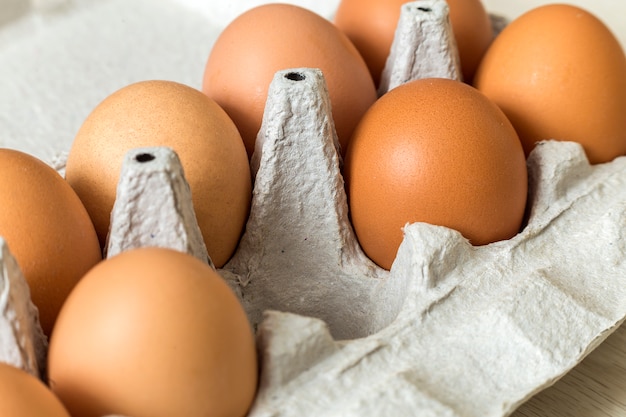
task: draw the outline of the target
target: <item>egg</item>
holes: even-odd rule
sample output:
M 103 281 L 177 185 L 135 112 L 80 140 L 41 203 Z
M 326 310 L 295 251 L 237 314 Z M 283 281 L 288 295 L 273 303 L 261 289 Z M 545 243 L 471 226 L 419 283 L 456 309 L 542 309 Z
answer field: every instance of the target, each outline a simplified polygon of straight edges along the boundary
M 400 15 L 401 5 L 408 2 L 404 0 L 342 0 L 339 5 L 334 18 L 334 22 L 352 41 L 365 59 L 373 77 L 378 85 L 392 44 L 396 28 Z M 494 36 L 490 18 L 485 8 L 480 0 L 447 0 L 450 16 L 450 20 L 459 52 L 463 78 L 467 82 L 471 82 L 482 57 L 492 41 Z
M 4 237 L 28 284 L 33 302 L 38 309 L 40 322 L 45 334 L 49 335 L 62 304 L 74 286 L 87 271 L 102 259 L 100 248 L 95 230 L 87 211 L 74 191 L 54 169 L 35 157 L 17 150 L 0 149 L 0 199 L 2 206 L 0 213 L 0 235 Z
M 517 18 L 506 27 L 487 51 L 476 75 L 475 86 L 501 107 L 516 129 L 528 155 L 538 141 L 551 139 L 577 142 L 582 145 L 591 163 L 607 162 L 626 153 L 626 56 L 619 42 L 603 22 L 587 11 L 575 6 L 562 4 L 552 4 L 533 9 Z
M 280 70 L 305 67 L 321 69 L 327 83 L 332 107 L 332 113 L 340 145 L 344 151 L 355 126 L 362 115 L 377 98 L 376 88 L 363 59 L 350 40 L 328 20 L 304 8 L 286 4 L 266 4 L 247 11 L 240 15 L 225 28 L 214 43 L 205 67 L 202 90 L 222 106 L 231 117 L 241 132 L 249 156 L 253 154 L 256 137 L 260 128 L 269 86 L 275 73 Z
M 178 154 L 191 190 L 194 211 L 210 257 L 217 267 L 221 267 L 229 260 L 237 246 L 249 212 L 251 196 L 251 178 L 248 158 L 240 135 L 233 122 L 219 105 L 198 90 L 173 81 L 152 80 L 135 83 L 124 87 L 107 97 L 94 109 L 81 126 L 70 148 L 66 168 L 66 178 L 83 202 L 93 221 L 102 247 L 105 245 L 122 164 L 125 155 L 130 149 L 152 146 L 168 146 Z
M 424 222 L 457 230 L 475 246 L 512 238 L 520 229 L 524 216 L 527 192 L 527 172 L 525 158 L 520 141 L 510 122 L 497 106 L 474 88 L 459 81 L 427 78 L 403 84 L 384 95 L 366 113 L 356 129 L 346 155 L 344 172 L 348 195 L 351 220 L 358 240 L 366 255 L 381 267 L 390 269 L 403 237 L 402 229 L 407 223 Z
M 67 299 L 51 337 L 48 358 L 48 372 L 51 388 L 66 406 L 73 417 L 99 417 L 110 414 L 138 417 L 244 417 L 254 398 L 258 374 L 254 336 L 246 315 L 235 295 L 220 276 L 206 264 L 190 255 L 166 248 L 142 248 L 127 251 L 103 261 L 88 273 Z
M 5 363 L 0 363 L 0 415 L 8 417 L 32 417 L 36 416 L 57 417 L 71 417 L 60 401 L 49 389 L 43 382 L 34 376 L 22 370 Z

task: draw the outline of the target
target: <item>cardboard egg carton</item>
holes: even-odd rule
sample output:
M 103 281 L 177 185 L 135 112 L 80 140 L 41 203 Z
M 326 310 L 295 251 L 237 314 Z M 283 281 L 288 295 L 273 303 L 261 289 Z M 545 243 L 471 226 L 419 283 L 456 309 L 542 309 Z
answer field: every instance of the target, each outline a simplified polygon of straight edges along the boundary
M 478 247 L 471 246 L 459 233 L 444 227 L 418 223 L 405 226 L 405 237 L 391 271 L 381 270 L 362 253 L 350 224 L 337 143 L 325 82 L 319 70 L 296 67 L 278 72 L 271 84 L 265 115 L 251 163 L 255 179 L 250 217 L 236 254 L 219 272 L 238 295 L 257 332 L 261 367 L 260 387 L 249 416 L 506 416 L 532 395 L 557 380 L 607 337 L 626 318 L 626 157 L 602 165 L 589 165 L 581 147 L 574 143 L 546 141 L 537 146 L 528 159 L 529 181 L 528 221 L 523 230 L 512 239 Z M 122 171 L 107 249 L 108 255 L 146 244 L 141 238 L 155 227 L 152 199 L 159 198 L 160 217 L 169 223 L 156 240 L 210 262 L 197 228 L 186 183 L 177 156 L 166 148 L 137 149 L 128 154 Z M 45 344 L 22 276 L 4 245 L 0 281 L 0 359 L 37 374 L 45 361 Z M 423 69 L 408 67 L 408 62 L 396 57 L 390 60 L 388 75 L 402 73 L 411 78 L 423 76 Z M 139 228 L 128 229 L 124 220 L 130 212 L 144 217 Z M 440 35 L 427 38 L 434 42 L 451 42 L 445 26 Z M 455 63 L 455 50 L 450 45 L 442 59 Z M 430 9 L 445 12 L 437 1 L 427 1 Z

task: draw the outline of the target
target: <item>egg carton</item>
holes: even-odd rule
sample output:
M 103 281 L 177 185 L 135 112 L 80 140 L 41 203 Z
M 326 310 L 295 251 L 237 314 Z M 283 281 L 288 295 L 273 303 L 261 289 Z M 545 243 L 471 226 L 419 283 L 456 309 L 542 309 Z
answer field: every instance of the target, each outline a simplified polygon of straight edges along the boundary
M 219 272 L 239 297 L 256 331 L 261 365 L 259 390 L 249 416 L 506 416 L 532 395 L 559 379 L 608 336 L 626 318 L 626 183 L 626 157 L 604 164 L 590 165 L 578 143 L 542 141 L 528 157 L 529 189 L 528 219 L 522 231 L 511 239 L 475 248 L 455 230 L 423 223 L 406 224 L 399 252 L 390 272 L 379 268 L 362 253 L 350 223 L 338 148 L 325 81 L 319 69 L 296 68 L 278 72 L 271 84 L 263 122 L 251 164 L 255 179 L 250 216 L 236 254 Z M 144 148 L 130 151 L 123 165 L 107 248 L 108 257 L 134 247 L 157 244 L 183 250 L 210 263 L 194 215 L 184 174 L 175 153 L 165 148 Z M 46 345 L 23 278 L 5 243 L 0 242 L 3 266 L 0 270 L 0 328 L 3 344 L 0 359 L 42 376 Z M 428 40 L 447 44 L 444 59 L 455 62 L 455 51 L 444 23 L 441 34 Z M 411 79 L 423 76 L 423 72 L 394 57 L 393 64 Z M 127 216 L 134 215 L 140 226 L 128 228 Z M 424 9 L 442 10 L 435 1 Z

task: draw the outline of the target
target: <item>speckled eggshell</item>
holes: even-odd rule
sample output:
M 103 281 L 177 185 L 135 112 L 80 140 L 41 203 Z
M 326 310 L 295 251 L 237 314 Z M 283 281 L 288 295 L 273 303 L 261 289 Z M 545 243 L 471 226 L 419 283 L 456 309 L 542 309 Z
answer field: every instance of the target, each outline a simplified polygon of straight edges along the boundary
M 294 5 L 282 4 L 267 4 L 252 9 L 242 14 L 227 26 L 216 40 L 207 61 L 203 81 L 203 91 L 221 105 L 232 118 L 242 134 L 249 157 L 253 153 L 255 140 L 261 124 L 269 87 L 275 73 L 280 70 L 305 67 L 321 69 L 327 83 L 332 105 L 332 112 L 339 141 L 344 151 L 355 126 L 362 115 L 377 98 L 376 89 L 365 62 L 351 41 L 329 21 L 309 10 Z
M 374 80 L 378 83 L 390 51 L 400 14 L 401 5 L 408 2 L 405 0 L 341 0 L 334 19 L 335 24 L 351 39 L 366 61 Z M 470 82 L 483 56 L 493 39 L 493 30 L 488 13 L 480 0 L 447 0 L 450 12 L 450 20 L 458 47 L 464 81 Z
M 77 134 L 70 150 L 66 170 L 66 178 L 83 202 L 93 220 L 102 246 L 104 246 L 109 229 L 111 211 L 114 204 L 123 158 L 130 149 L 153 146 L 168 146 L 178 154 L 191 190 L 194 209 L 210 257 L 217 267 L 223 266 L 234 252 L 248 216 L 251 194 L 251 179 L 248 160 L 240 134 L 232 121 L 220 106 L 198 90 L 176 82 L 155 80 L 135 83 L 118 90 L 99 104 L 86 119 Z
M 43 382 L 32 375 L 22 370 L 7 364 L 0 363 L 0 415 L 4 417 L 33 417 L 37 416 L 56 417 L 71 417 L 60 401 L 49 389 Z
M 560 4 L 553 4 L 533 9 L 510 23 L 497 38 L 487 52 L 477 73 L 475 86 L 500 106 L 516 128 L 527 155 L 538 141 L 552 139 L 577 142 L 582 144 L 591 163 L 607 162 L 626 153 L 626 57 L 620 44 L 604 23 L 590 13 L 576 6 Z
M 38 309 L 42 330 L 49 335 L 61 306 L 72 289 L 85 273 L 103 258 L 95 230 L 87 211 L 74 191 L 55 170 L 40 160 L 30 155 L 16 150 L 0 149 L 0 200 L 2 204 L 0 211 L 0 235 L 4 237 L 29 285 L 32 299 Z
M 352 222 L 359 242 L 364 251 L 372 260 L 385 269 L 390 268 L 403 237 L 402 229 L 407 223 L 424 222 L 448 227 L 459 231 L 475 246 L 513 237 L 520 230 L 525 210 L 527 191 L 527 172 L 525 158 L 519 139 L 510 123 L 499 108 L 474 88 L 464 83 L 445 79 L 422 79 L 404 84 L 387 93 L 368 111 L 357 128 L 347 151 L 344 170 Z
M 48 359 L 48 375 L 52 389 L 67 407 L 73 417 L 99 417 L 110 414 L 138 417 L 244 417 L 254 398 L 258 375 L 254 335 L 244 310 L 235 295 L 221 277 L 205 263 L 188 254 L 164 248 L 142 248 L 127 251 L 107 259 L 91 270 L 74 290 L 63 307 L 51 338 Z

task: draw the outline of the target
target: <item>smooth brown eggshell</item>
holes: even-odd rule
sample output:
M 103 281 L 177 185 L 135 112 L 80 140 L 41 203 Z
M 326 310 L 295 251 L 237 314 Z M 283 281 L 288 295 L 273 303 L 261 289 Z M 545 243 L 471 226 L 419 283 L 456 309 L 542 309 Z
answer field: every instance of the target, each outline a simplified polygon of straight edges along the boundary
M 222 267 L 233 254 L 247 219 L 251 196 L 251 179 L 248 160 L 241 137 L 234 124 L 222 108 L 200 91 L 176 82 L 155 80 L 135 83 L 118 90 L 99 104 L 86 119 L 77 134 L 70 150 L 66 168 L 66 178 L 83 202 L 93 220 L 100 242 L 103 247 L 109 230 L 110 218 L 124 155 L 131 149 L 152 146 L 168 146 L 178 154 L 191 190 L 194 209 L 209 254 L 216 267 Z
M 107 259 L 91 270 L 71 294 L 63 308 L 51 337 L 48 360 L 48 373 L 52 389 L 64 403 L 73 417 L 99 417 L 110 414 L 138 417 L 243 417 L 252 403 L 256 390 L 258 372 L 254 336 L 246 315 L 237 298 L 220 276 L 206 264 L 190 255 L 165 248 L 143 248 L 128 251 Z
M 40 160 L 30 155 L 16 150 L 0 149 L 0 199 L 2 206 L 0 213 L 0 235 L 4 237 L 29 285 L 32 299 L 38 309 L 42 330 L 49 335 L 61 306 L 72 289 L 84 274 L 102 258 L 97 236 L 87 211 L 74 191 L 55 170 Z
M 422 79 L 399 86 L 380 98 L 365 115 L 357 128 L 347 151 L 344 170 L 348 193 L 351 218 L 360 245 L 371 259 L 386 270 L 390 268 L 403 237 L 402 229 L 407 223 L 422 222 L 449 227 L 460 232 L 475 246 L 510 238 L 520 230 L 525 210 L 527 191 L 527 173 L 524 153 L 515 131 L 500 109 L 474 88 L 461 82 L 444 79 Z
M 4 417 L 36 417 L 40 416 L 51 417 L 71 417 L 60 401 L 49 389 L 42 381 L 22 370 L 5 363 L 0 363 L 0 415 Z
M 475 86 L 500 106 L 516 128 L 527 155 L 538 141 L 552 139 L 581 143 L 591 163 L 607 162 L 626 153 L 626 57 L 618 40 L 600 20 L 587 11 L 572 5 L 554 4 L 536 8 L 517 18 L 504 29 L 486 53 L 475 79 Z
M 373 77 L 377 85 L 389 54 L 400 15 L 401 7 L 407 0 L 341 0 L 334 19 L 335 24 L 350 38 L 365 59 Z M 450 20 L 458 47 L 464 81 L 471 82 L 482 57 L 494 38 L 493 30 L 488 13 L 480 0 L 447 0 L 450 12 Z
M 239 16 L 224 29 L 214 44 L 207 61 L 203 81 L 203 91 L 221 105 L 231 117 L 241 132 L 249 157 L 253 153 L 256 136 L 260 128 L 269 86 L 275 73 L 280 70 L 305 67 L 321 69 L 327 83 L 332 107 L 332 112 L 339 141 L 344 151 L 355 126 L 362 115 L 377 98 L 375 86 L 363 59 L 350 40 L 329 21 L 311 11 L 294 5 L 282 4 L 267 4 L 252 9 Z

